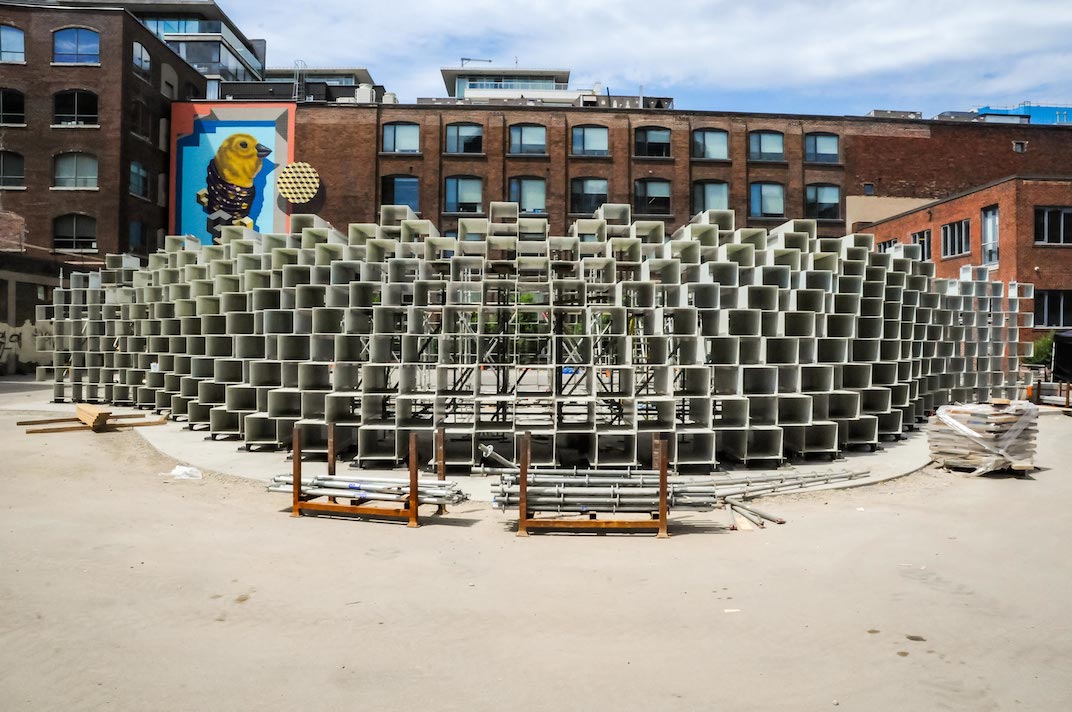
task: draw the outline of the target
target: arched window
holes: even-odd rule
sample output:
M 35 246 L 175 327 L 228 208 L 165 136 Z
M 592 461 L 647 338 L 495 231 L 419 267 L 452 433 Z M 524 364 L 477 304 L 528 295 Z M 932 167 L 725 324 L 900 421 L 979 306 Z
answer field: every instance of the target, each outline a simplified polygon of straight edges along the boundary
M 479 154 L 483 152 L 482 138 L 483 134 L 483 126 L 471 123 L 453 123 L 446 126 L 446 153 L 473 154 Z
M 509 180 L 509 200 L 519 204 L 519 210 L 523 213 L 546 213 L 546 182 L 544 178 L 524 176 L 525 177 L 514 177 Z
M 835 163 L 839 161 L 839 138 L 836 134 L 816 132 L 805 135 L 805 161 Z
M 670 129 L 658 127 L 644 127 L 636 129 L 635 136 L 634 155 L 641 157 L 669 157 L 671 153 L 670 137 L 671 133 Z
M 383 152 L 394 153 L 420 153 L 419 125 L 414 123 L 395 122 L 383 125 L 382 142 Z
M 96 156 L 90 153 L 72 152 L 58 155 L 54 158 L 53 173 L 53 187 L 60 188 L 75 189 L 98 188 L 98 162 Z
M 749 159 L 765 161 L 784 161 L 784 138 L 782 133 L 774 131 L 754 131 L 749 134 Z
M 660 215 L 670 214 L 671 181 L 654 178 L 635 180 L 635 204 L 634 208 L 637 214 Z
M 0 124 L 14 124 L 18 125 L 25 124 L 26 119 L 25 112 L 25 98 L 22 93 L 14 89 L 0 88 Z
M 702 159 L 728 159 L 728 132 L 720 129 L 695 129 L 692 134 L 692 157 Z
M 572 155 L 585 156 L 604 156 L 609 155 L 609 132 L 606 126 L 577 126 L 572 128 L 572 140 L 571 151 Z
M 415 212 L 419 212 L 419 181 L 417 177 L 406 175 L 388 175 L 381 178 L 381 205 L 407 205 Z
M 98 125 L 99 119 L 98 97 L 95 93 L 86 90 L 72 90 L 60 92 L 54 95 L 54 124 L 62 126 L 81 125 Z
M 88 252 L 97 252 L 96 229 L 96 221 L 94 217 L 78 214 L 67 214 L 53 219 L 53 250 Z
M 784 186 L 778 183 L 756 182 L 750 185 L 750 201 L 749 216 L 758 218 L 771 217 L 781 217 L 785 216 L 784 201 Z
M 151 59 L 148 51 L 140 42 L 133 42 L 133 63 L 134 73 L 148 82 L 151 81 Z
M 451 213 L 483 213 L 482 198 L 482 179 L 474 176 L 452 176 L 445 179 L 445 201 L 444 212 Z
M 608 201 L 608 181 L 604 178 L 585 178 L 572 178 L 571 183 L 571 192 L 570 213 L 592 214 L 602 205 Z
M 510 127 L 510 137 L 509 154 L 515 154 L 542 155 L 547 153 L 546 136 L 546 127 L 532 124 L 517 124 Z
M 100 52 L 99 33 L 94 30 L 86 28 L 65 28 L 54 32 L 53 62 L 60 64 L 100 64 Z
M 25 51 L 24 34 L 23 30 L 13 26 L 7 25 L 0 25 L 0 62 L 16 62 L 20 63 L 25 61 Z
M 835 220 L 840 219 L 840 187 L 832 184 L 810 184 L 806 186 L 805 217 L 816 219 L 826 219 Z
M 692 213 L 694 214 L 710 210 L 729 210 L 728 195 L 728 182 L 712 180 L 704 180 L 693 182 L 693 200 Z
M 22 187 L 25 186 L 25 179 L 24 158 L 21 154 L 9 151 L 0 151 L 0 188 Z

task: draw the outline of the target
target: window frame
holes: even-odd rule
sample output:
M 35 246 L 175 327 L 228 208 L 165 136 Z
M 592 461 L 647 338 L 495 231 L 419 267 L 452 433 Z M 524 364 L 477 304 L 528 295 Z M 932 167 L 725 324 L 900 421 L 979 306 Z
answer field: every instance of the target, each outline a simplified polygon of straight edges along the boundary
M 805 218 L 810 219 L 839 221 L 843 219 L 841 206 L 842 196 L 841 186 L 833 183 L 812 183 L 805 186 Z M 819 203 L 818 198 L 820 188 L 833 188 L 837 190 L 838 198 L 836 205 L 836 213 L 834 217 L 820 215 L 821 210 L 820 206 L 824 205 L 828 206 L 832 203 Z
M 982 208 L 980 212 L 980 230 L 981 264 L 990 267 L 996 267 L 999 263 L 1000 249 L 999 245 L 1000 231 L 999 225 L 1000 219 L 999 205 L 994 204 Z M 993 227 L 992 241 L 988 241 L 988 225 Z M 992 251 L 992 255 L 988 255 L 988 251 Z
M 0 90 L 0 125 L 11 126 L 26 126 L 26 100 L 25 93 L 17 89 L 9 87 L 2 87 Z M 17 96 L 22 106 L 20 113 L 10 112 L 5 108 L 7 103 Z M 9 120 L 20 116 L 22 120 Z
M 138 161 L 130 161 L 129 172 L 129 181 L 128 190 L 130 194 L 136 197 L 147 200 L 151 200 L 151 184 L 149 172 L 145 165 Z M 144 188 L 144 192 L 139 192 L 135 190 L 136 186 L 135 178 L 139 179 L 137 184 L 143 184 Z
M 147 48 L 141 42 L 135 41 L 132 44 L 132 63 L 134 75 L 151 84 L 152 70 L 152 58 Z M 144 67 L 140 62 L 144 62 Z
M 1035 328 L 1065 328 L 1072 325 L 1065 322 L 1072 322 L 1072 290 L 1050 289 L 1046 290 L 1035 290 L 1033 302 L 1034 306 Z M 1049 319 L 1051 301 L 1057 299 L 1057 308 L 1058 318 L 1056 323 Z
M 25 53 L 25 30 L 15 25 L 7 23 L 0 23 L 0 64 L 26 64 Z M 6 30 L 17 32 L 21 41 L 22 49 L 18 51 L 5 49 L 3 38 L 5 28 Z M 5 58 L 5 54 L 17 54 L 21 55 L 19 59 L 9 58 Z
M 933 261 L 933 236 L 931 227 L 909 234 L 913 244 L 922 245 L 922 261 Z
M 155 122 L 147 104 L 142 99 L 134 99 L 130 105 L 130 130 L 132 134 L 141 138 L 151 141 Z
M 97 221 L 94 216 L 72 212 L 54 217 L 52 221 L 52 252 L 93 253 L 99 252 L 97 240 Z M 70 218 L 72 222 L 72 229 L 70 238 L 72 247 L 57 247 L 57 229 L 61 221 Z M 78 227 L 80 221 L 88 221 L 92 226 L 92 246 L 78 247 L 78 240 L 90 238 L 80 238 Z
M 638 127 L 634 129 L 633 158 L 672 158 L 672 129 L 655 125 Z M 653 131 L 665 131 L 667 136 L 665 143 L 651 141 L 649 134 Z M 665 152 L 652 152 L 652 146 L 665 146 Z M 643 131 L 643 139 L 640 137 Z
M 52 160 L 52 189 L 67 190 L 99 190 L 99 159 L 96 154 L 85 151 L 66 151 L 53 155 Z M 72 183 L 68 185 L 61 184 L 58 168 L 61 160 L 68 158 L 73 159 L 75 168 L 70 177 L 64 177 L 63 180 Z M 92 184 L 87 183 L 88 177 L 79 170 L 79 162 L 83 159 L 92 162 L 94 168 L 92 178 Z
M 699 160 L 729 160 L 729 131 L 723 129 L 712 127 L 702 127 L 693 129 L 692 133 L 691 150 L 691 158 Z M 707 140 L 705 135 L 703 141 L 698 141 L 698 136 L 704 134 L 721 134 L 724 141 L 725 155 L 717 156 L 710 156 L 704 155 L 707 147 Z
M 510 177 L 508 183 L 508 201 L 517 203 L 521 214 L 530 215 L 547 216 L 546 196 L 547 182 L 546 178 L 540 176 L 526 175 Z M 542 184 L 543 202 L 542 208 L 534 210 L 526 210 L 523 200 L 525 196 L 524 184 L 530 181 L 537 181 Z M 515 187 L 517 188 L 515 199 Z
M 812 163 L 816 163 L 835 164 L 840 163 L 840 136 L 835 133 L 818 131 L 805 134 L 805 162 Z M 834 138 L 837 144 L 837 150 L 835 154 L 821 153 L 817 153 L 815 144 L 818 137 L 830 137 Z
M 888 253 L 894 246 L 898 244 L 898 240 L 894 238 L 893 238 L 875 243 L 875 251 L 878 253 Z
M 942 225 L 940 233 L 941 237 L 941 255 L 942 259 L 962 258 L 971 254 L 970 226 L 970 218 L 954 221 Z M 962 247 L 963 251 L 950 252 L 946 249 L 953 247 Z
M 450 214 L 481 215 L 485 214 L 484 206 L 483 202 L 484 198 L 483 192 L 484 182 L 480 176 L 470 175 L 453 175 L 444 177 L 444 191 L 443 212 Z M 460 186 L 457 181 L 461 180 L 476 181 L 480 187 L 480 203 L 474 203 L 470 202 L 464 203 L 458 202 L 458 194 Z M 451 181 L 454 181 L 454 192 L 455 196 L 452 210 L 450 202 L 451 186 Z M 475 205 L 476 210 L 461 209 L 463 205 Z
M 749 218 L 760 219 L 774 219 L 786 217 L 785 204 L 786 200 L 785 195 L 785 185 L 774 181 L 755 181 L 749 184 L 749 205 L 748 214 Z M 776 186 L 781 190 L 782 211 L 779 213 L 768 213 L 763 211 L 763 203 L 762 186 Z M 758 187 L 760 191 L 759 196 L 760 196 L 759 205 L 756 205 L 755 192 Z
M 541 124 L 531 123 L 516 123 L 509 126 L 509 140 L 507 152 L 509 156 L 548 156 L 547 135 L 547 127 Z M 538 143 L 526 143 L 525 135 L 526 129 L 542 131 L 542 141 Z
M 783 132 L 769 129 L 759 129 L 750 131 L 748 135 L 748 160 L 752 161 L 773 162 L 785 162 L 785 136 Z M 776 137 L 780 140 L 781 147 L 780 151 L 776 153 L 763 151 L 764 137 Z M 753 146 L 754 141 L 758 143 L 757 147 Z
M 729 210 L 729 182 L 715 179 L 703 179 L 693 181 L 692 188 L 692 212 L 693 215 L 710 210 Z M 710 185 L 721 185 L 725 187 L 726 198 L 725 207 L 717 208 L 706 207 L 706 194 L 703 208 L 700 205 L 700 201 L 698 200 L 699 190 L 704 189 Z
M 483 139 L 484 135 L 484 125 L 473 122 L 454 122 L 446 125 L 446 139 L 444 147 L 444 153 L 454 155 L 484 155 Z M 462 150 L 464 143 L 458 132 L 459 127 L 474 128 L 480 129 L 477 138 L 479 142 L 479 150 L 475 151 Z M 454 129 L 454 135 L 453 139 L 455 150 L 451 150 L 452 139 L 451 134 L 451 129 Z
M 1034 246 L 1057 246 L 1072 245 L 1072 206 L 1042 205 L 1035 205 L 1034 210 Z M 1057 234 L 1058 240 L 1052 241 L 1048 239 L 1050 230 L 1051 214 L 1056 212 L 1059 218 L 1057 222 Z M 1039 241 L 1040 231 L 1040 211 L 1043 219 L 1041 235 L 1044 239 Z
M 420 199 L 420 180 L 418 176 L 407 174 L 390 174 L 381 176 L 380 185 L 380 205 L 406 205 L 412 209 L 415 213 L 420 213 L 419 207 Z M 406 202 L 398 202 L 397 197 L 397 188 L 396 183 L 398 179 L 404 179 L 411 180 L 415 183 L 416 191 L 416 199 L 413 204 Z M 389 202 L 386 198 L 387 180 L 392 180 L 391 187 L 391 199 Z
M 595 124 L 584 124 L 571 127 L 571 133 L 570 156 L 597 157 L 605 157 L 610 156 L 609 139 L 609 127 Z M 589 130 L 601 130 L 605 135 L 606 139 L 605 143 L 607 147 L 606 149 L 591 149 L 585 148 L 586 139 L 586 135 Z M 578 149 L 578 135 L 580 138 L 580 149 Z
M 52 65 L 77 65 L 100 66 L 100 30 L 85 26 L 68 26 L 52 30 Z M 58 53 L 57 48 L 57 42 L 61 35 L 70 32 L 75 32 L 75 53 Z M 89 33 L 96 37 L 96 54 L 81 51 L 81 33 Z M 71 56 L 76 58 L 72 61 L 60 59 L 61 56 Z
M 420 124 L 412 121 L 391 121 L 383 124 L 381 130 L 381 153 L 393 154 L 416 155 L 421 154 L 421 137 Z M 412 150 L 399 149 L 397 131 L 398 127 L 413 127 L 416 131 L 416 148 Z M 391 148 L 388 148 L 388 134 L 390 131 L 390 142 Z
M 6 149 L 0 151 L 0 189 L 25 188 L 25 156 L 18 152 Z M 18 172 L 8 172 L 10 165 L 18 164 L 20 168 Z
M 672 207 L 673 185 L 671 180 L 657 177 L 640 178 L 634 181 L 634 212 L 639 215 L 651 215 L 666 216 L 673 215 Z M 649 196 L 649 187 L 657 184 L 665 184 L 667 196 Z M 665 199 L 665 210 L 657 209 L 662 207 Z M 646 201 L 646 205 L 641 206 L 641 200 Z M 651 201 L 658 200 L 657 204 Z
M 571 178 L 570 183 L 570 199 L 569 212 L 572 214 L 584 214 L 591 215 L 602 205 L 608 202 L 609 198 L 609 178 L 598 176 L 581 176 Z M 579 184 L 583 189 L 587 181 L 603 181 L 605 188 L 605 192 L 601 193 L 592 193 L 575 190 Z M 583 209 L 585 202 L 601 195 L 603 199 L 590 210 L 578 209 L 581 206 Z
M 53 99 L 52 126 L 62 128 L 77 126 L 86 127 L 100 127 L 100 106 L 99 95 L 89 89 L 67 89 L 53 93 Z M 61 96 L 74 95 L 74 113 L 60 115 L 57 104 Z M 81 103 L 80 97 L 92 97 L 95 104 L 95 112 L 91 114 L 84 114 L 87 119 L 92 115 L 93 121 L 81 120 L 82 114 L 79 107 Z M 73 122 L 61 120 L 61 116 L 74 118 Z

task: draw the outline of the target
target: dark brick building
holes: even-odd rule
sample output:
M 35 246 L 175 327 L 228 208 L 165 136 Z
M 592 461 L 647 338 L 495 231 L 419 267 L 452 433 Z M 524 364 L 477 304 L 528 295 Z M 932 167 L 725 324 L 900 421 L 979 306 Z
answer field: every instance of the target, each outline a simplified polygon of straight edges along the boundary
M 866 229 L 875 234 L 878 248 L 884 250 L 896 243 L 922 243 L 925 255 L 935 261 L 937 277 L 956 278 L 962 267 L 969 265 L 990 265 L 995 279 L 1034 284 L 1035 329 L 1027 338 L 1036 338 L 1050 328 L 1072 327 L 1072 178 L 1008 177 L 875 223 Z
M 593 201 L 603 200 L 634 205 L 634 217 L 665 220 L 670 228 L 683 224 L 700 209 L 727 207 L 736 210 L 738 225 L 774 227 L 788 217 L 817 217 L 822 235 L 840 236 L 862 225 L 1010 174 L 1063 174 L 1072 171 L 1072 128 L 892 119 L 570 107 L 298 104 L 294 156 L 315 166 L 324 181 L 323 192 L 304 209 L 317 212 L 335 224 L 376 221 L 381 203 L 408 203 L 447 232 L 455 227 L 458 216 L 492 201 L 516 199 L 550 220 L 551 234 L 564 234 L 573 219 L 590 214 Z M 457 201 L 459 189 L 475 199 Z

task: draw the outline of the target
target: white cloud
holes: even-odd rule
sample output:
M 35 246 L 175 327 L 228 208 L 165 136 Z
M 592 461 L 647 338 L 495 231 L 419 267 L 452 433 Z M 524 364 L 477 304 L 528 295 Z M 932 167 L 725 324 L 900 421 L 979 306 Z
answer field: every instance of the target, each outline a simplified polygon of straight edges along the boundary
M 671 88 L 699 93 L 758 91 L 844 94 L 847 87 L 866 94 L 944 103 L 1032 98 L 1072 99 L 1068 85 L 1072 60 L 1067 48 L 1072 29 L 1072 3 L 1049 0 L 959 0 L 810 0 L 794 2 L 722 0 L 530 0 L 526 2 L 415 0 L 353 4 L 351 0 L 321 0 L 314 6 L 278 0 L 229 0 L 224 8 L 248 35 L 266 37 L 270 66 L 288 66 L 298 58 L 313 66 L 366 66 L 375 79 L 406 101 L 445 94 L 438 68 L 457 65 L 461 56 L 492 58 L 497 66 L 512 66 L 516 55 L 521 66 L 571 68 L 575 85 L 588 85 L 598 80 L 617 93 L 633 93 L 641 83 L 648 94 Z M 1043 89 L 1058 96 L 1030 96 Z

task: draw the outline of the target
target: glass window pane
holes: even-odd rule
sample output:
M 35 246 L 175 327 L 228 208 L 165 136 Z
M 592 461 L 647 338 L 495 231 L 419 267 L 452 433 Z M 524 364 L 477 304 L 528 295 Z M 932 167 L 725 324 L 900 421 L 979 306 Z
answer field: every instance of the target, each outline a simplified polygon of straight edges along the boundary
M 458 180 L 458 201 L 461 203 L 480 203 L 482 200 L 482 185 L 479 179 L 466 178 Z
M 702 204 L 698 207 L 702 210 L 724 210 L 728 209 L 728 184 L 724 183 L 703 183 L 702 188 L 703 193 Z
M 839 203 L 839 188 L 836 186 L 818 186 L 817 193 L 817 199 L 819 203 L 831 203 L 835 204 Z
M 836 155 L 838 152 L 838 137 L 831 135 L 819 135 L 815 137 L 815 150 L 817 154 L 831 154 Z
M 410 124 L 395 125 L 395 150 L 401 152 L 415 152 L 419 151 L 419 126 Z

